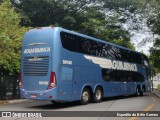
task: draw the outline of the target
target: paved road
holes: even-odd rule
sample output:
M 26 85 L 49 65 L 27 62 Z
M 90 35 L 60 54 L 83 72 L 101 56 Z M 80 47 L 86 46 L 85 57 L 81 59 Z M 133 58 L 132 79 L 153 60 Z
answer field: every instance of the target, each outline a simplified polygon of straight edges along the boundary
M 159 98 L 155 96 L 151 93 L 148 93 L 143 96 L 143 97 L 140 96 L 136 97 L 128 96 L 122 97 L 106 98 L 100 103 L 91 103 L 87 105 L 79 105 L 79 103 L 78 102 L 64 103 L 61 104 L 56 106 L 54 105 L 49 101 L 37 101 L 21 103 L 12 104 L 0 105 L 0 111 L 146 111 L 144 112 L 151 111 L 160 111 L 160 98 Z M 52 118 L 50 117 L 44 118 L 40 118 L 45 120 L 52 119 L 60 120 L 64 119 L 65 120 L 80 120 L 84 119 L 89 120 L 104 120 L 108 119 L 121 120 L 125 119 L 126 120 L 135 120 L 135 119 L 139 120 L 143 119 L 148 120 L 159 120 L 160 118 L 156 117 L 152 118 L 141 117 L 128 117 L 122 118 L 118 117 L 112 118 L 105 117 L 101 116 L 103 117 L 90 117 L 84 118 L 80 117 L 78 118 L 62 117 Z M 17 118 L 5 118 L 8 120 L 17 120 Z M 39 118 L 33 118 L 33 119 L 37 120 L 41 119 Z M 18 120 L 25 119 L 23 118 L 18 118 Z M 28 118 L 24 118 L 26 119 L 28 120 Z

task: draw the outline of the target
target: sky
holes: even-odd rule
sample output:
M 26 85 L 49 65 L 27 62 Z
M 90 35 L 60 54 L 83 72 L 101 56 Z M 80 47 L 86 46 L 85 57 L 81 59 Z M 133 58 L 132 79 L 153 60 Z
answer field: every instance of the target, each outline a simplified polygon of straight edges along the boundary
M 128 17 L 125 23 L 122 24 L 122 28 L 128 31 L 129 31 L 129 32 L 131 36 L 131 42 L 135 45 L 136 51 L 142 52 L 148 55 L 149 54 L 149 50 L 153 45 L 153 37 L 154 39 L 158 36 L 157 35 L 153 35 L 152 31 L 150 29 L 147 25 L 147 18 L 142 18 L 142 16 L 138 14 L 133 14 L 133 17 L 132 14 L 133 13 L 128 13 L 131 17 Z
M 142 32 L 144 31 L 140 32 L 136 31 L 138 32 L 134 31 L 133 30 L 134 34 L 131 38 L 131 42 L 135 45 L 136 49 L 136 51 L 142 52 L 148 55 L 149 54 L 149 50 L 153 45 L 153 37 L 152 33 L 146 32 Z M 146 38 L 147 40 L 150 39 L 150 41 L 149 42 L 145 42 L 144 44 L 143 40 L 145 40 Z
M 152 32 L 147 25 L 147 18 L 145 19 L 141 14 L 137 14 L 129 12 L 130 11 L 123 9 L 125 8 L 119 8 L 119 9 L 124 12 L 121 12 L 121 16 L 119 16 L 119 19 L 123 19 L 127 20 L 123 23 L 120 23 L 123 29 L 128 31 L 130 33 L 131 37 L 130 36 L 131 41 L 134 45 L 136 49 L 136 51 L 142 52 L 146 54 L 147 55 L 149 54 L 149 50 L 153 45 L 153 36 L 155 39 L 156 35 L 154 35 L 154 37 Z M 114 10 L 110 10 L 106 9 L 105 14 L 108 17 L 112 16 L 116 16 L 117 12 Z

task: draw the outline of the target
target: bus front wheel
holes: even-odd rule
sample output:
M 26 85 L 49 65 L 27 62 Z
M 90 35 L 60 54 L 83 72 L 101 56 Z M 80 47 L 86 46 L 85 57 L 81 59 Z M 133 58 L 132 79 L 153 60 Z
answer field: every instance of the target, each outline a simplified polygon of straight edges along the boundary
M 90 100 L 90 93 L 89 89 L 85 88 L 84 87 L 82 94 L 80 102 L 82 105 L 88 104 Z
M 98 87 L 98 89 L 97 87 L 93 95 L 93 102 L 97 103 L 102 101 L 103 94 L 102 89 Z
M 139 96 L 140 94 L 140 88 L 138 87 L 137 86 L 135 96 Z

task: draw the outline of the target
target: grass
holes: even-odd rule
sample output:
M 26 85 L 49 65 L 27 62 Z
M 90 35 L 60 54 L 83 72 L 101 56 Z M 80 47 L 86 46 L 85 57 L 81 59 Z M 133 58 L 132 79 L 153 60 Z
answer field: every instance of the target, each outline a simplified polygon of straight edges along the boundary
M 158 91 L 160 91 L 160 83 L 157 88 Z

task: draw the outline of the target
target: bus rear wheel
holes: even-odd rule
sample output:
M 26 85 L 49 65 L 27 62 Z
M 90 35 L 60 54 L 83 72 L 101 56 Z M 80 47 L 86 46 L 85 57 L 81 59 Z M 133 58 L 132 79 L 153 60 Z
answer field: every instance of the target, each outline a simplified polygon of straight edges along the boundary
M 53 100 L 50 102 L 57 106 L 60 105 L 60 102 L 58 102 Z
M 102 101 L 103 94 L 102 89 L 98 87 L 98 89 L 97 87 L 93 95 L 93 102 L 97 103 Z
M 144 91 L 144 87 L 142 87 L 142 90 L 140 92 L 140 96 L 143 96 L 145 89 Z
M 82 94 L 80 102 L 82 105 L 88 104 L 90 100 L 90 93 L 89 89 L 85 88 L 84 87 Z

